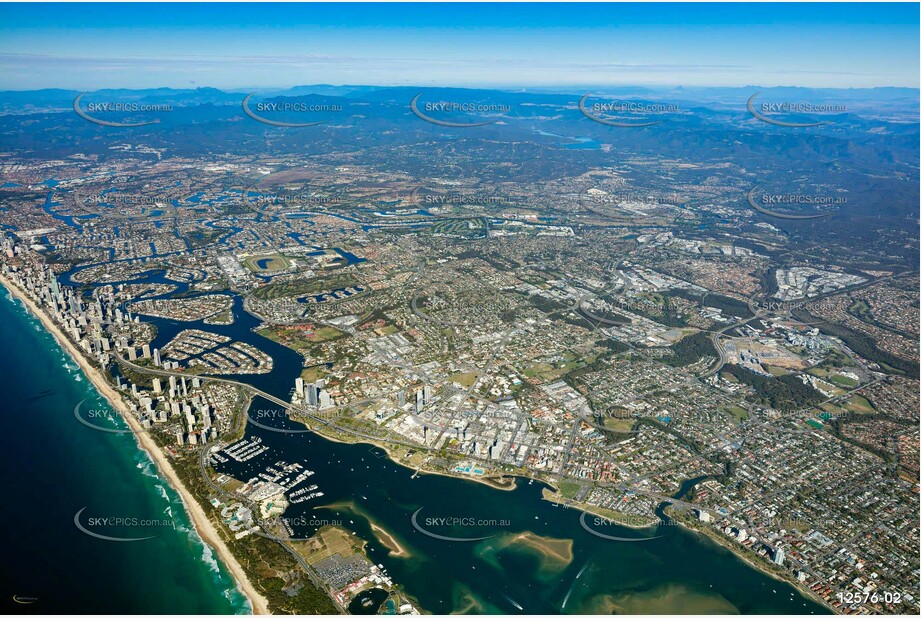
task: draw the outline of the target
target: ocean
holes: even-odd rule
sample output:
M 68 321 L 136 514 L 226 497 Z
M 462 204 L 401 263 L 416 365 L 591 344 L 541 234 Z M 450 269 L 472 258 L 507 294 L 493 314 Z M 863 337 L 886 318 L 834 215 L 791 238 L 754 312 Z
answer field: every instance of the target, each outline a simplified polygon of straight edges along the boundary
M 3 523 L 4 557 L 0 579 L 5 607 L 11 613 L 196 614 L 250 613 L 249 605 L 229 574 L 195 532 L 178 496 L 156 472 L 155 465 L 130 434 L 112 434 L 89 429 L 75 419 L 73 409 L 82 400 L 83 411 L 111 412 L 108 405 L 57 342 L 22 305 L 0 289 L 0 389 L 5 428 L 0 437 L 2 451 L 0 517 Z M 127 427 L 113 412 L 113 421 L 97 420 L 99 424 L 117 428 Z M 74 520 L 78 513 L 77 523 L 90 533 L 122 540 L 103 540 L 80 530 Z

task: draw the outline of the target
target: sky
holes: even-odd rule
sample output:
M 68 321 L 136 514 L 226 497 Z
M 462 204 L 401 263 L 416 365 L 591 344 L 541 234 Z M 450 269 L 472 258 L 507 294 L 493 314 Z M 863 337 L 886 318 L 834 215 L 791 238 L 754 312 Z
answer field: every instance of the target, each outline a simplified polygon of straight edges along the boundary
M 0 4 L 0 90 L 62 88 L 88 91 L 101 88 L 210 87 L 225 89 L 276 88 L 312 84 L 341 84 L 495 87 L 499 88 L 621 85 L 867 87 L 919 87 L 919 5 L 915 3 L 654 4 L 650 3 L 576 4 L 348 4 L 191 4 Z

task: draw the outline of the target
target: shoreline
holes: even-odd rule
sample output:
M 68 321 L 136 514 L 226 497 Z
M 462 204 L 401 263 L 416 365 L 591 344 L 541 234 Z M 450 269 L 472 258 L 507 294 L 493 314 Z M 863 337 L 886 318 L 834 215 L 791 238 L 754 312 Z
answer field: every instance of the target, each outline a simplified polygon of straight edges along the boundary
M 514 491 L 518 486 L 518 479 L 529 478 L 515 475 L 504 476 L 501 478 L 509 478 L 513 481 L 506 485 L 499 484 L 494 481 L 494 477 L 472 476 L 464 476 L 446 471 L 418 468 L 400 460 L 395 456 L 392 445 L 384 442 L 376 442 L 372 439 L 356 436 L 356 440 L 346 440 L 323 431 L 322 428 L 329 426 L 309 419 L 291 417 L 292 421 L 303 424 L 310 431 L 323 439 L 342 444 L 364 444 L 376 447 L 384 450 L 390 460 L 398 465 L 421 475 L 435 475 L 483 484 L 493 489 L 501 491 Z
M 660 525 L 662 521 L 657 518 L 651 518 L 649 523 L 640 524 L 628 523 L 617 519 L 618 516 L 630 516 L 593 505 L 577 502 L 573 500 L 562 497 L 558 487 L 551 482 L 540 481 L 553 488 L 556 492 L 551 491 L 546 488 L 543 489 L 541 497 L 542 500 L 567 508 L 571 508 L 593 516 L 609 520 L 610 522 L 622 527 L 638 530 L 643 530 Z
M 728 539 L 721 536 L 714 530 L 710 528 L 697 529 L 681 521 L 673 519 L 680 526 L 686 530 L 693 532 L 711 541 L 729 552 L 753 568 L 776 580 L 787 584 L 794 588 L 805 598 L 809 599 L 830 610 L 832 615 L 837 615 L 841 613 L 828 602 L 809 588 L 801 586 L 781 574 L 771 570 L 767 567 L 759 564 L 755 556 L 741 550 Z
M 813 601 L 829 610 L 833 616 L 842 613 L 808 587 L 799 585 L 792 576 L 788 577 L 771 569 L 766 565 L 761 563 L 748 549 L 721 536 L 711 527 L 703 527 L 699 529 L 673 517 L 669 517 L 669 520 L 686 531 L 708 540 L 736 557 L 758 572 L 790 586 L 805 598 Z M 558 502 L 564 506 L 592 515 L 599 515 L 591 510 L 591 506 L 574 502 L 570 504 Z M 642 529 L 651 527 L 651 525 L 640 526 L 615 522 L 619 525 L 634 529 Z M 547 490 L 542 491 L 542 499 L 552 502 L 546 495 Z M 660 525 L 654 522 L 652 525 Z
M 241 566 L 223 540 L 200 505 L 182 483 L 162 450 L 127 409 L 120 395 L 60 330 L 56 323 L 26 295 L 1 274 L 0 283 L 14 298 L 22 302 L 30 313 L 36 317 L 67 354 L 71 356 L 96 389 L 120 415 L 132 430 L 138 448 L 146 452 L 157 467 L 158 472 L 177 493 L 189 518 L 202 542 L 212 548 L 235 582 L 238 589 L 250 603 L 253 615 L 270 615 L 267 600 L 257 591 Z

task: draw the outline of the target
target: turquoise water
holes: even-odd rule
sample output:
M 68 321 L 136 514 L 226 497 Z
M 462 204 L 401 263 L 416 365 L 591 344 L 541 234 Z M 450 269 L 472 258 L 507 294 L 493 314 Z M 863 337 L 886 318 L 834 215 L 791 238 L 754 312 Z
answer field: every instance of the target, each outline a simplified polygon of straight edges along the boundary
M 109 410 L 107 405 L 72 360 L 24 307 L 0 287 L 0 391 L 3 395 L 4 432 L 0 433 L 3 464 L 0 468 L 0 483 L 5 497 L 0 501 L 4 554 L 0 584 L 6 609 L 21 614 L 26 606 L 13 602 L 13 596 L 30 603 L 28 611 L 38 613 L 102 613 L 193 614 L 250 613 L 249 604 L 223 566 L 218 563 L 195 532 L 176 492 L 157 475 L 156 467 L 131 434 L 108 434 L 86 428 L 74 419 L 73 407 L 83 400 L 83 410 Z M 89 531 L 118 538 L 152 538 L 140 541 L 105 541 L 78 531 L 73 518 L 83 509 L 79 522 Z M 101 518 L 122 518 L 124 522 L 99 524 Z M 108 424 L 113 427 L 125 427 L 119 418 Z

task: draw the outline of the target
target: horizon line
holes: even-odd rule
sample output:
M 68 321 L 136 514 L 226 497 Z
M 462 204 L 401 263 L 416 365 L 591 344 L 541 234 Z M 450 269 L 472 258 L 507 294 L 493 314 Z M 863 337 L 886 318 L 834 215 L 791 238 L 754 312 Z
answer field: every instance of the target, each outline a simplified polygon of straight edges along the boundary
M 921 93 L 921 86 L 880 85 L 876 86 L 806 86 L 790 84 L 769 86 L 756 84 L 748 84 L 735 86 L 725 85 L 689 85 L 678 83 L 666 83 L 650 84 L 627 82 L 614 84 L 586 83 L 561 84 L 523 85 L 428 84 L 416 83 L 400 84 L 364 83 L 338 83 L 317 82 L 286 85 L 248 85 L 225 87 L 206 85 L 174 86 L 166 85 L 139 87 L 112 87 L 82 88 L 50 86 L 38 88 L 0 88 L 0 92 L 17 92 L 22 93 L 52 90 L 89 93 L 116 90 L 135 91 L 158 90 L 192 91 L 201 90 L 215 90 L 227 93 L 250 92 L 261 92 L 273 90 L 288 90 L 298 88 L 323 87 L 328 88 L 376 88 L 387 89 L 404 88 L 478 90 L 516 91 L 574 89 L 581 91 L 587 88 L 596 89 L 629 88 L 652 89 L 712 90 L 781 89 L 796 89 L 818 91 L 866 91 L 892 89 L 913 91 Z M 559 92 L 559 94 L 577 94 L 568 92 Z

